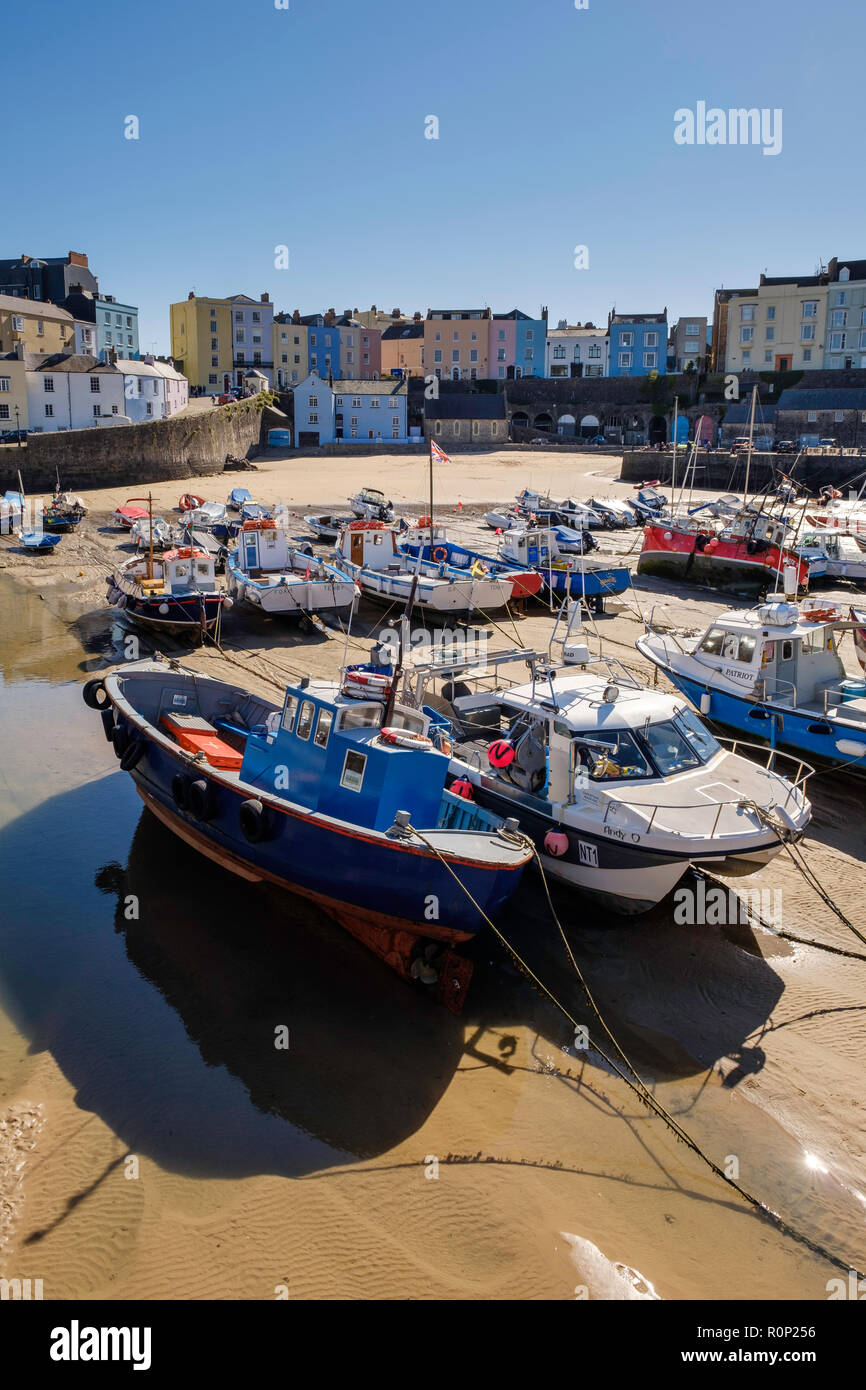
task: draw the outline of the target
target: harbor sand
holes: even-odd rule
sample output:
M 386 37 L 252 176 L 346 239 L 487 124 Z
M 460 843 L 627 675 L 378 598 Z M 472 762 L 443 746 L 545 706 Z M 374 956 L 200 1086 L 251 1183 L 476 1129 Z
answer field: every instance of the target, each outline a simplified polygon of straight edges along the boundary
M 53 557 L 18 557 L 12 541 L 0 541 L 0 618 L 4 716 L 0 730 L 0 857 L 5 887 L 0 942 L 0 1276 L 43 1279 L 45 1298 L 267 1298 L 560 1299 L 615 1296 L 614 1263 L 637 1270 L 662 1299 L 823 1298 L 842 1270 L 762 1217 L 670 1134 L 596 1052 L 575 1045 L 574 1025 L 533 989 L 492 933 L 478 943 L 474 981 L 460 1019 L 430 1005 L 307 903 L 230 877 L 186 848 L 146 814 L 78 690 L 86 676 L 121 658 L 125 636 L 104 610 L 104 573 L 124 554 L 109 511 L 147 486 L 85 495 L 92 513 Z M 612 921 L 581 897 L 555 896 L 567 938 L 606 1021 L 652 1090 L 713 1159 L 847 1268 L 866 1264 L 863 1209 L 866 952 L 783 856 L 736 889 L 764 887 L 791 939 L 753 925 L 679 926 L 668 902 L 644 919 Z M 246 485 L 258 500 L 335 510 L 362 484 L 379 486 L 407 513 L 424 507 L 424 459 L 270 460 L 259 471 L 153 488 L 165 515 L 184 489 L 222 500 L 233 486 Z M 436 472 L 443 513 L 478 536 L 477 512 L 531 484 L 560 495 L 628 494 L 610 457 L 465 454 Z M 345 654 L 344 639 L 230 614 L 219 653 L 209 646 L 181 656 L 184 663 L 270 693 L 299 672 L 334 676 Z M 834 774 L 815 779 L 806 857 L 841 909 L 863 929 L 866 880 L 861 787 Z M 534 877 L 528 876 L 501 926 L 505 936 L 595 1042 L 599 1038 Z M 675 627 L 699 628 L 728 601 L 655 583 L 638 588 L 597 625 L 607 652 L 651 679 L 632 643 L 653 606 Z M 492 644 L 547 647 L 553 619 L 538 605 L 493 628 Z M 348 651 L 361 660 L 382 616 L 360 610 Z M 638 531 L 602 537 L 602 544 L 632 559 Z M 288 1029 L 289 1047 L 275 1048 L 276 1029 Z

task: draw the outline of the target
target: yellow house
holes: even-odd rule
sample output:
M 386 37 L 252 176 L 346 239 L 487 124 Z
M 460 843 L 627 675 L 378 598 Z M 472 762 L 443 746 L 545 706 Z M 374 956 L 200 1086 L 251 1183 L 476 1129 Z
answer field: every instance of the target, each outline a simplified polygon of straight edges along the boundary
M 762 277 L 758 291 L 732 295 L 727 303 L 727 329 L 725 370 L 732 372 L 747 369 L 758 371 L 782 371 L 823 368 L 824 362 L 825 331 L 827 319 L 828 285 L 813 277 L 788 280 Z
M 232 324 L 230 301 L 197 296 L 191 293 L 186 301 L 170 304 L 171 339 L 171 355 L 177 363 L 179 371 L 194 385 L 212 393 L 222 393 L 233 381 Z
M 26 363 L 22 356 L 13 353 L 0 356 L 0 435 L 8 430 L 29 428 L 28 399 L 26 381 Z
M 274 380 L 278 387 L 289 388 L 296 386 L 309 376 L 308 357 L 308 328 L 305 324 L 293 322 L 293 316 L 287 313 L 275 315 L 272 326 L 272 353 Z
M 65 351 L 74 352 L 74 319 L 70 313 L 48 302 L 36 301 L 16 296 L 0 295 L 0 355 L 15 352 L 19 342 L 29 352 L 53 355 Z
M 463 310 L 428 310 L 425 324 L 423 356 L 424 370 L 446 379 L 465 380 L 488 377 L 489 322 L 492 316 L 490 308 Z

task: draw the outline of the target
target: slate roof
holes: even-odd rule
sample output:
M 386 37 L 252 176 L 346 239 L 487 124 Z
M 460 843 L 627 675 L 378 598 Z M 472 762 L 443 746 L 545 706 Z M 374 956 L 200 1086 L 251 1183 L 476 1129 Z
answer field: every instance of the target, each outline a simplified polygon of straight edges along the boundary
M 423 322 L 418 323 L 413 322 L 409 323 L 394 324 L 382 332 L 382 341 L 409 338 L 423 338 L 425 329 Z
M 722 424 L 727 425 L 736 424 L 748 427 L 751 410 L 751 392 L 749 396 L 728 406 Z M 771 422 L 775 419 L 776 412 L 781 402 L 781 397 L 779 402 L 757 402 L 755 412 L 755 432 L 757 437 L 760 426 Z M 748 429 L 744 429 L 744 435 Z
M 49 371 L 53 374 L 61 372 L 76 373 L 109 372 L 113 373 L 118 371 L 117 367 L 109 363 L 105 363 L 90 355 L 76 354 L 54 354 L 45 358 L 34 370 L 39 371 Z
M 341 380 L 335 379 L 331 387 L 335 395 L 408 396 L 408 391 L 405 381 L 398 382 L 394 379 L 383 378 L 377 381 L 373 380 Z M 327 380 L 322 383 L 328 385 Z
M 72 322 L 73 316 L 65 310 L 47 301 L 30 299 L 16 296 L 0 294 L 0 312 L 11 312 L 37 318 Z
M 506 402 L 503 394 L 481 393 L 443 393 L 438 400 L 425 400 L 425 419 L 451 419 L 460 420 L 467 419 L 504 420 L 506 416 Z

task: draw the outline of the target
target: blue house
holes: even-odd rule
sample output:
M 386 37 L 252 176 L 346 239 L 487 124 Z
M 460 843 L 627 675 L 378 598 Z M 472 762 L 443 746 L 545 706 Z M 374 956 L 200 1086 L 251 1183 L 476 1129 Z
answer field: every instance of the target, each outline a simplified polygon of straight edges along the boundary
M 139 342 L 138 307 L 119 303 L 111 295 L 102 295 L 95 299 L 95 306 L 97 337 L 97 354 L 103 362 L 107 360 L 109 350 L 113 349 L 119 357 L 129 360 L 140 360 Z
M 610 345 L 609 376 L 646 376 L 655 371 L 664 374 L 666 370 L 668 337 L 667 308 L 661 313 L 639 314 L 618 314 L 614 312 L 609 315 L 608 328 Z
M 342 441 L 384 444 L 406 444 L 408 435 L 407 414 L 409 388 L 403 379 L 329 381 L 312 372 L 307 379 L 294 388 L 295 447 L 313 447 Z
M 327 382 L 330 373 L 336 381 L 341 377 L 341 345 L 340 326 L 335 322 L 332 312 L 327 315 L 317 314 L 302 316 L 300 322 L 308 328 L 308 366 L 310 373 L 315 372 Z

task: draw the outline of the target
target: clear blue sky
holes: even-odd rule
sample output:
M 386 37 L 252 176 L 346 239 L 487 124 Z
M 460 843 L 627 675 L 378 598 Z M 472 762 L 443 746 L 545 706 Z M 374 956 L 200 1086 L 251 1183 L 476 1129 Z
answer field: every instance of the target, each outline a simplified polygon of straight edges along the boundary
M 13 41 L 0 88 L 0 121 L 9 133 L 0 256 L 87 251 L 104 291 L 141 307 L 141 348 L 168 348 L 168 305 L 194 287 L 199 294 L 270 293 L 278 309 L 426 308 L 481 304 L 536 313 L 545 302 L 553 319 L 606 321 L 608 309 L 710 314 L 714 287 L 756 284 L 758 274 L 813 273 L 819 259 L 866 257 L 866 190 L 862 176 L 864 12 L 844 0 L 743 0 L 685 5 L 668 0 L 592 0 L 583 12 L 569 0 L 291 0 L 287 12 L 266 0 L 152 0 L 144 6 L 94 0 L 83 7 L 46 0 Z M 783 108 L 783 149 L 773 158 L 756 147 L 680 147 L 673 141 L 674 111 L 703 101 L 709 106 Z M 573 269 L 574 245 L 589 246 L 590 269 Z M 140 140 L 123 139 L 124 117 L 139 116 Z M 290 270 L 273 268 L 278 243 L 290 247 Z M 424 118 L 439 116 L 440 139 L 424 139 Z

